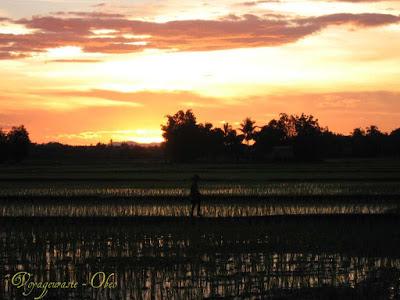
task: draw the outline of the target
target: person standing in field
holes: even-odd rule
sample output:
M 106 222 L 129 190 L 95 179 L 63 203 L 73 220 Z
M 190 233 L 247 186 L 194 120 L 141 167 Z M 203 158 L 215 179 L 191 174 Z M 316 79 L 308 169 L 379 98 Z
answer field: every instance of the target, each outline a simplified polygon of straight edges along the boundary
M 197 174 L 192 177 L 192 183 L 190 191 L 190 198 L 192 207 L 191 208 L 191 217 L 193 217 L 195 207 L 197 206 L 197 216 L 201 216 L 200 211 L 201 199 L 201 195 L 198 188 L 198 182 L 200 178 Z

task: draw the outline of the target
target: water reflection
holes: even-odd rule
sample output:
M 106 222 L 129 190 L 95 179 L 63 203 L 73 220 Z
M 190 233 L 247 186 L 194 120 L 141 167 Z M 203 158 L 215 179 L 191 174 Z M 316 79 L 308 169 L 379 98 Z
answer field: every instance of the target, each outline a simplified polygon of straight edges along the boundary
M 232 297 L 259 299 L 271 296 L 298 299 L 330 296 L 342 298 L 368 297 L 372 299 L 385 298 L 394 298 L 400 295 L 400 255 L 395 246 L 399 244 L 400 234 L 399 220 L 388 217 L 365 217 L 336 217 L 256 219 L 211 220 L 167 219 L 155 218 L 131 220 L 103 219 L 97 220 L 55 219 L 38 220 L 30 219 L 7 219 L 0 221 L 1 299 L 23 299 L 21 290 L 16 289 L 4 275 L 24 270 L 34 274 L 34 281 L 76 281 L 80 283 L 88 283 L 95 272 L 115 273 L 118 287 L 114 289 L 96 289 L 82 286 L 73 290 L 51 290 L 44 299 L 193 299 Z

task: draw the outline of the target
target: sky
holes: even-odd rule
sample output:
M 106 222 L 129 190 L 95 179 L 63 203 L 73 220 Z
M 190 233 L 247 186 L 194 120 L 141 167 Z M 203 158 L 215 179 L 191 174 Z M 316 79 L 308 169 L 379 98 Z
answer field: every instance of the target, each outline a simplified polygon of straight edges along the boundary
M 113 141 L 162 142 L 160 124 L 167 122 L 165 115 L 192 108 L 199 122 L 211 122 L 217 127 L 228 121 L 236 128 L 244 118 L 250 117 L 263 126 L 282 112 L 293 114 L 311 114 L 318 118 L 321 125 L 335 132 L 349 134 L 354 128 L 375 125 L 387 133 L 400 126 L 400 0 L 247 0 L 120 0 L 106 1 L 84 0 L 0 0 L 0 128 L 6 131 L 13 126 L 24 124 L 33 142 L 42 143 L 54 141 L 77 145 Z

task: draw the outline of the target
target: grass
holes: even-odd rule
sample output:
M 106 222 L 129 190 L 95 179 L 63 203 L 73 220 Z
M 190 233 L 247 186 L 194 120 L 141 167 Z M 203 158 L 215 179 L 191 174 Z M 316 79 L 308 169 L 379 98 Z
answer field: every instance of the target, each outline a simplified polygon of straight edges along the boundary
M 49 181 L 73 181 L 99 181 L 103 184 L 109 182 L 119 182 L 132 183 L 145 182 L 159 185 L 168 184 L 183 184 L 195 173 L 199 174 L 206 182 L 213 182 L 224 183 L 228 182 L 243 183 L 274 181 L 369 181 L 400 181 L 400 160 L 384 160 L 344 160 L 330 161 L 318 163 L 270 164 L 178 164 L 180 165 L 152 162 L 146 162 L 123 160 L 97 161 L 87 161 L 83 162 L 71 161 L 50 162 L 46 161 L 35 161 L 27 162 L 21 165 L 10 165 L 2 166 L 3 171 L 0 175 L 0 181 L 10 182 Z
M 223 185 L 213 184 L 209 184 L 201 186 L 201 193 L 205 196 L 216 197 L 220 196 L 233 197 L 241 196 L 244 197 L 256 197 L 291 196 L 295 197 L 302 196 L 314 196 L 345 195 L 356 196 L 363 195 L 367 196 L 378 195 L 400 195 L 400 186 L 397 182 L 373 183 L 361 183 L 363 182 L 351 183 L 336 182 L 334 183 L 276 183 L 254 184 L 245 185 L 243 184 L 227 184 Z M 0 197 L 20 197 L 29 196 L 38 197 L 42 196 L 59 197 L 67 197 L 104 196 L 105 198 L 124 197 L 184 197 L 188 195 L 188 187 L 184 188 L 178 187 L 165 187 L 161 188 L 153 187 L 144 188 L 112 187 L 106 187 L 100 188 L 95 185 L 82 187 L 74 187 L 52 186 L 49 183 L 49 187 L 23 187 L 19 188 L 14 186 L 3 188 L 0 192 Z
M 103 162 L 90 161 L 86 162 L 66 161 L 57 162 L 41 161 L 26 162 L 22 165 L 5 165 L 0 176 L 0 216 L 42 216 L 46 215 L 69 216 L 188 216 L 190 205 L 187 197 L 193 173 L 201 176 L 200 189 L 203 196 L 202 214 L 210 217 L 279 215 L 286 214 L 321 214 L 382 213 L 397 211 L 400 198 L 400 160 L 341 160 L 307 164 L 250 164 L 178 165 L 155 162 L 145 162 L 118 160 Z

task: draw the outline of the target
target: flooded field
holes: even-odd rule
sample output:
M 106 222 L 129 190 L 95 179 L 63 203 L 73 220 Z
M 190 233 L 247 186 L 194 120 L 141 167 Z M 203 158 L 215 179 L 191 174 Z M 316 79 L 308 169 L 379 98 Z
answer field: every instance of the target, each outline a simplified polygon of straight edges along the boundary
M 75 217 L 129 217 L 142 216 L 165 217 L 182 217 L 189 216 L 191 207 L 189 199 L 184 197 L 154 197 L 132 198 L 77 197 L 73 199 L 33 197 L 20 199 L 16 198 L 0 199 L 0 216 L 5 217 L 47 217 L 52 216 Z M 397 196 L 380 197 L 377 199 L 373 197 L 309 197 L 300 198 L 286 197 L 271 198 L 259 197 L 222 197 L 204 197 L 201 206 L 201 214 L 206 217 L 252 217 L 286 215 L 350 214 L 376 214 L 399 213 L 399 200 Z
M 178 165 L 137 163 L 125 161 L 88 163 L 68 162 L 31 162 L 24 165 L 6 165 L 0 177 L 0 300 L 29 299 L 40 296 L 44 289 L 34 288 L 28 291 L 18 288 L 18 277 L 14 274 L 31 274 L 30 283 L 67 281 L 77 283 L 73 289 L 49 289 L 43 299 L 150 299 L 395 299 L 400 297 L 400 201 L 400 165 L 397 160 L 389 161 L 340 161 L 309 164 Z M 188 195 L 193 174 L 200 174 L 201 212 L 203 218 L 189 218 L 191 205 Z
M 400 212 L 400 185 L 396 182 L 379 182 L 369 183 L 353 182 L 347 183 L 341 182 L 273 183 L 267 182 L 263 184 L 202 184 L 200 191 L 202 195 L 202 214 L 207 217 L 236 217 L 288 215 L 333 214 L 377 214 Z M 0 189 L 0 216 L 51 216 L 96 217 L 161 216 L 189 216 L 190 210 L 189 189 L 180 187 L 98 187 L 88 184 L 83 187 L 78 187 L 84 183 L 78 182 L 74 187 L 59 186 L 47 181 L 47 187 L 28 187 L 23 185 L 19 188 L 10 186 Z
M 22 291 L 11 284 L 11 275 L 19 271 L 32 272 L 34 281 L 53 281 L 61 279 L 80 283 L 76 289 L 51 289 L 43 299 L 251 299 L 267 298 L 280 299 L 393 299 L 400 296 L 400 252 L 397 247 L 400 243 L 400 221 L 397 217 L 383 216 L 317 216 L 309 217 L 235 218 L 210 219 L 206 218 L 191 220 L 187 218 L 138 218 L 134 219 L 112 218 L 80 219 L 68 218 L 0 219 L 0 245 L 1 273 L 0 299 L 26 299 L 21 296 Z M 87 284 L 96 272 L 114 275 L 115 288 L 95 288 Z M 40 295 L 40 290 L 33 290 L 32 295 Z
M 315 163 L 271 164 L 172 164 L 117 160 L 108 162 L 98 161 L 89 162 L 65 161 L 58 162 L 46 161 L 35 161 L 22 165 L 5 165 L 4 172 L 0 174 L 0 216 L 99 216 L 125 217 L 134 216 L 188 216 L 190 209 L 189 190 L 193 174 L 200 174 L 199 189 L 202 196 L 202 214 L 208 217 L 241 217 L 282 215 L 347 214 L 378 214 L 400 212 L 400 164 L 398 160 L 344 160 Z

